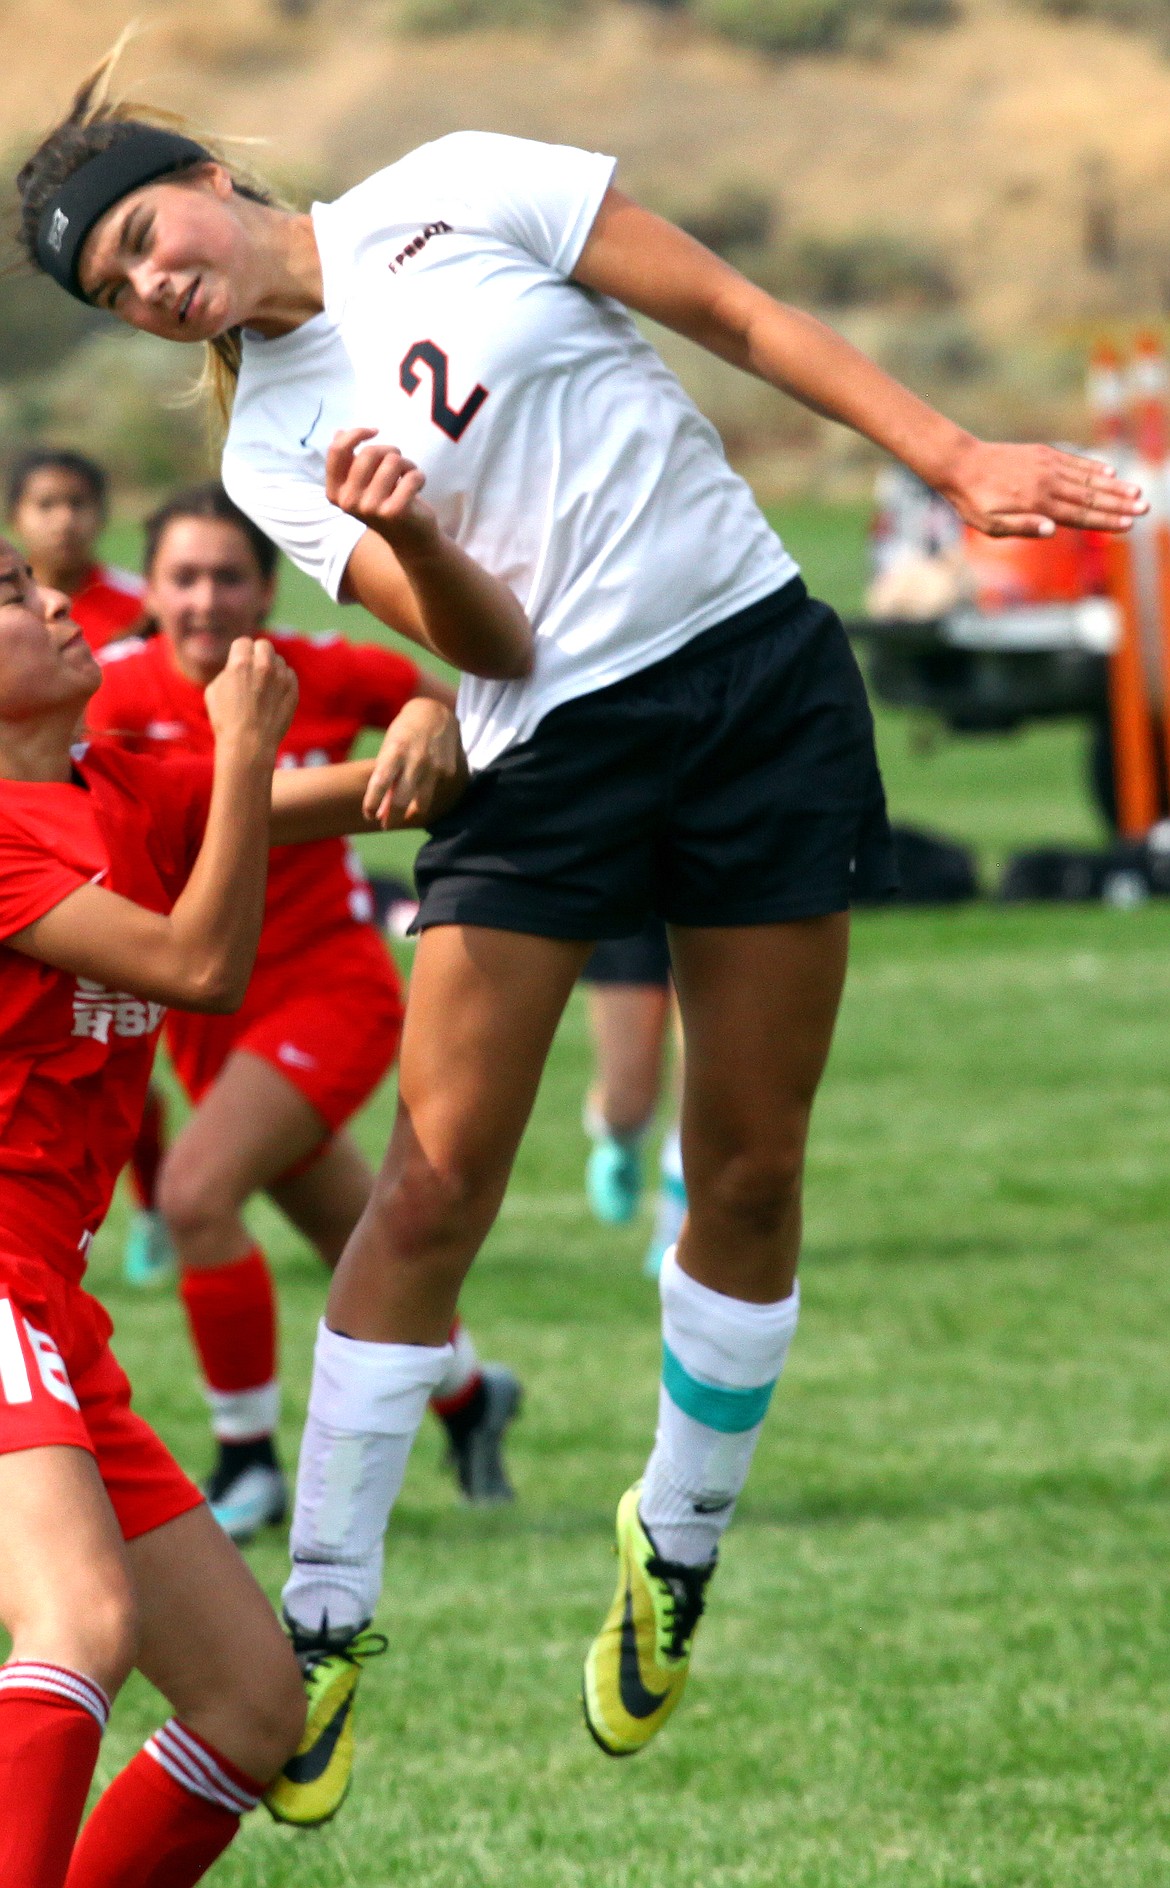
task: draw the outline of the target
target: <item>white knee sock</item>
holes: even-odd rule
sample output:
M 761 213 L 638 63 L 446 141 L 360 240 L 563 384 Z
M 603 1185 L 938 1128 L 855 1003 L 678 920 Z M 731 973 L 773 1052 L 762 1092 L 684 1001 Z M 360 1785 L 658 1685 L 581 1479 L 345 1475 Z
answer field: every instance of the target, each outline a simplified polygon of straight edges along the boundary
M 429 1399 L 451 1359 L 451 1348 L 363 1342 L 334 1333 L 322 1321 L 318 1328 L 308 1415 L 300 1451 L 296 1503 L 290 1543 L 293 1567 L 282 1597 L 290 1620 L 307 1630 L 360 1626 L 372 1616 L 381 1589 L 383 1541 L 390 1511 L 403 1482 L 410 1449 Z
M 673 1249 L 666 1254 L 660 1277 L 663 1331 L 663 1370 L 656 1441 L 644 1475 L 640 1506 L 641 1517 L 662 1557 L 692 1566 L 712 1559 L 746 1479 L 774 1385 L 780 1374 L 798 1318 L 799 1290 L 775 1304 L 757 1305 L 733 1299 L 703 1286 L 681 1270 Z

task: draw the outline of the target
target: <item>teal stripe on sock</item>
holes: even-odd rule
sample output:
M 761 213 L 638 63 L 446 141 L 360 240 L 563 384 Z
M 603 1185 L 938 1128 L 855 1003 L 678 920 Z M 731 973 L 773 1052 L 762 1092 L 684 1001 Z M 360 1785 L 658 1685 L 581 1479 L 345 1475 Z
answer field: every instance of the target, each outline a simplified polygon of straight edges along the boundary
M 679 1409 L 696 1421 L 723 1433 L 733 1434 L 745 1432 L 757 1426 L 766 1414 L 776 1379 L 759 1386 L 742 1389 L 722 1387 L 704 1383 L 691 1376 L 669 1346 L 663 1344 L 662 1380 L 667 1393 Z

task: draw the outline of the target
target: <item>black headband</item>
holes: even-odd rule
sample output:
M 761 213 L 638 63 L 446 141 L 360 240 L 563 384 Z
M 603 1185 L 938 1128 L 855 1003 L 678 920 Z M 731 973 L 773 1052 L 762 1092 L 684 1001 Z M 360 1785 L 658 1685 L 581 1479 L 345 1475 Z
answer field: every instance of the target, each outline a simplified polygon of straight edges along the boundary
M 38 228 L 36 247 L 39 266 L 79 301 L 87 301 L 78 277 L 79 254 L 86 237 L 104 214 L 129 193 L 167 173 L 209 160 L 212 154 L 194 140 L 155 127 L 135 126 L 120 141 L 81 164 L 57 191 L 43 211 Z

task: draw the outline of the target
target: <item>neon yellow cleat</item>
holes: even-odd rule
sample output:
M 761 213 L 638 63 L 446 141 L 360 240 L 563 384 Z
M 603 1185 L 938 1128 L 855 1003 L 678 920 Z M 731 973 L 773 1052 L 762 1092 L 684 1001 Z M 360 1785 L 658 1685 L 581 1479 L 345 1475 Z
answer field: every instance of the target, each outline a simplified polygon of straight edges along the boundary
M 356 1688 L 364 1662 L 387 1651 L 388 1642 L 382 1634 L 360 1628 L 346 1639 L 340 1632 L 304 1635 L 289 1622 L 294 1651 L 303 1672 L 308 1698 L 307 1724 L 300 1746 L 262 1799 L 275 1821 L 301 1826 L 317 1826 L 330 1820 L 342 1806 L 351 1781 L 354 1752 L 353 1711 Z
M 585 1660 L 583 1698 L 586 1725 L 598 1745 L 611 1757 L 631 1755 L 644 1746 L 672 1713 L 682 1696 L 688 1674 L 693 1637 L 704 1608 L 706 1589 L 716 1562 L 697 1568 L 662 1560 L 641 1521 L 638 1508 L 640 1482 L 627 1491 L 618 1505 L 616 1531 L 620 1569 L 615 1597 L 605 1621 Z

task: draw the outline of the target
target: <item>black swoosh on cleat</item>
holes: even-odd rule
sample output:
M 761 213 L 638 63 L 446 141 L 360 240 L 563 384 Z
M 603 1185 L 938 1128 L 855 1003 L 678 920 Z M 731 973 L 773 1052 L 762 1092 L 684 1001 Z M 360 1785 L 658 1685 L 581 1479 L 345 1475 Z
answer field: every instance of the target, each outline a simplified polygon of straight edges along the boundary
M 300 1785 L 314 1783 L 323 1775 L 333 1755 L 349 1715 L 353 1702 L 351 1694 L 343 1703 L 310 1749 L 293 1757 L 284 1767 L 283 1776 L 291 1783 Z
M 638 1657 L 637 1640 L 633 1617 L 632 1593 L 627 1585 L 620 1641 L 619 1692 L 622 1704 L 628 1715 L 637 1720 L 647 1719 L 660 1708 L 668 1694 L 652 1692 L 643 1683 Z

